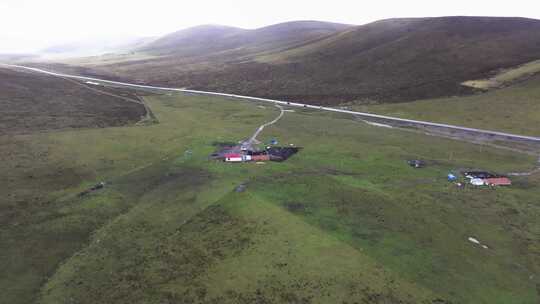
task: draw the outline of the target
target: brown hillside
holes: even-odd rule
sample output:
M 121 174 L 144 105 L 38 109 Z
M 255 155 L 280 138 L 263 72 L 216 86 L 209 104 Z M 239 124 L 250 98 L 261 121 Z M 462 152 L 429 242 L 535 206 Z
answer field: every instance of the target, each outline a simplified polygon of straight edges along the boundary
M 500 68 L 510 67 L 540 58 L 540 21 L 527 19 L 502 18 L 449 17 L 441 18 L 386 20 L 348 30 L 323 40 L 294 49 L 262 57 L 260 62 L 250 62 L 228 67 L 220 72 L 202 72 L 195 78 L 183 80 L 200 88 L 239 92 L 244 94 L 328 103 L 358 99 L 370 99 L 393 102 L 462 94 L 470 91 L 459 84 L 468 79 L 481 78 Z
M 300 22 L 286 23 L 256 30 L 243 30 L 232 28 L 214 28 L 193 29 L 170 35 L 157 41 L 152 52 L 162 55 L 155 58 L 103 65 L 97 64 L 91 67 L 97 70 L 161 85 L 193 88 L 299 101 L 330 104 L 354 100 L 375 100 L 381 102 L 398 102 L 471 93 L 472 89 L 459 85 L 465 80 L 485 78 L 500 69 L 514 66 L 540 58 L 540 20 L 520 18 L 472 17 L 442 17 L 436 18 L 391 19 L 355 27 L 316 22 Z M 170 47 L 158 47 L 166 39 L 175 41 L 173 53 L 163 56 Z M 185 41 L 195 41 L 199 42 L 186 45 Z M 182 39 L 170 39 L 175 36 Z
M 46 75 L 0 68 L 0 106 L 4 109 L 0 118 L 0 134 L 27 133 L 35 131 L 45 131 L 57 129 L 117 126 L 138 121 L 146 114 L 144 106 L 109 95 L 100 93 L 71 80 L 63 79 Z M 123 95 L 128 94 L 120 90 L 113 93 Z

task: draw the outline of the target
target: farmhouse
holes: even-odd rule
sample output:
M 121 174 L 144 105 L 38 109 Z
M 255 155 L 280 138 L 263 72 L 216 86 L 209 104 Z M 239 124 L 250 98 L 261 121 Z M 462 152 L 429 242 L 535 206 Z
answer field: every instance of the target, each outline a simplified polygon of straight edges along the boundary
M 492 186 L 509 186 L 512 184 L 510 179 L 504 176 L 499 175 L 488 172 L 480 171 L 471 171 L 467 172 L 464 172 L 465 177 L 469 179 L 471 184 L 477 186 L 481 186 L 485 185 Z
M 275 161 L 279 162 L 284 161 L 298 152 L 301 149 L 297 147 L 269 147 L 263 150 L 242 150 L 240 145 L 233 147 L 223 147 L 219 150 L 214 153 L 210 156 L 213 159 L 222 160 L 226 162 L 231 162 L 235 163 L 244 162 L 248 162 L 255 161 L 253 162 Z

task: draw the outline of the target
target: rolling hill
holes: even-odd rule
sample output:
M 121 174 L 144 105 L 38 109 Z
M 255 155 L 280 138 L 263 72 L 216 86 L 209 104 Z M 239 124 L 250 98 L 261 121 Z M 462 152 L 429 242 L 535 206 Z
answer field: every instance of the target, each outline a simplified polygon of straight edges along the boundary
M 310 21 L 285 23 L 254 30 L 248 30 L 219 26 L 200 26 L 168 35 L 151 43 L 130 58 L 122 57 L 116 62 L 110 58 L 102 62 L 99 58 L 81 63 L 99 72 L 156 84 L 236 93 L 264 97 L 297 100 L 319 104 L 337 104 L 349 101 L 364 102 L 400 102 L 473 93 L 475 89 L 460 84 L 464 81 L 489 77 L 501 69 L 517 66 L 540 58 L 540 20 L 520 18 L 475 17 L 441 17 L 433 18 L 390 19 L 359 26 L 351 26 Z
M 203 25 L 179 31 L 165 36 L 139 49 L 142 51 L 159 54 L 174 54 L 182 56 L 190 56 L 208 54 L 212 52 L 234 47 L 233 43 L 228 42 L 227 37 L 246 31 L 239 28 L 215 25 Z
M 269 26 L 253 30 L 249 30 L 226 26 L 214 25 L 203 25 L 190 28 L 167 35 L 139 49 L 142 51 L 157 54 L 166 54 L 178 57 L 202 57 L 212 55 L 218 55 L 228 60 L 234 59 L 238 56 L 273 50 L 283 50 L 306 42 L 333 34 L 350 27 L 349 25 L 314 21 L 295 21 Z
M 102 127 L 118 126 L 137 122 L 146 115 L 145 107 L 141 104 L 126 90 L 116 90 L 112 93 L 107 89 L 97 89 L 80 82 L 12 69 L 0 68 L 0 105 L 2 112 L 0 119 L 0 135 L 28 133 L 64 129 Z

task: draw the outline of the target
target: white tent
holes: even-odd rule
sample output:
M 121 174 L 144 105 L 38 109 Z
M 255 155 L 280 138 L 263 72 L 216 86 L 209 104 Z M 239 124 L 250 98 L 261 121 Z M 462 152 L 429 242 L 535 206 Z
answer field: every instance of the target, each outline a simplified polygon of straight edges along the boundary
M 485 185 L 485 183 L 483 179 L 478 178 L 474 178 L 470 180 L 470 183 L 475 186 L 481 186 Z

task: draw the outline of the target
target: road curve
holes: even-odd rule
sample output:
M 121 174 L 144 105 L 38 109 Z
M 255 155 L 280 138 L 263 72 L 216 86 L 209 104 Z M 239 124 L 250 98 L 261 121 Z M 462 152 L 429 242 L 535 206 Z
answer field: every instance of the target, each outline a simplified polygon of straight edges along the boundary
M 232 94 L 194 90 L 133 84 L 122 82 L 106 80 L 90 77 L 79 76 L 53 72 L 35 68 L 17 65 L 6 64 L 0 63 L 0 66 L 23 69 L 54 76 L 84 80 L 129 87 L 156 90 L 188 93 L 201 95 L 226 97 L 245 100 L 272 103 L 278 105 L 284 105 L 292 107 L 298 107 L 348 114 L 361 117 L 398 123 L 420 127 L 430 127 L 444 129 L 448 131 L 458 131 L 481 136 L 495 137 L 502 139 L 532 142 L 537 144 L 540 143 L 540 137 L 527 136 L 488 130 L 471 128 L 453 125 L 430 122 L 406 119 L 369 113 L 338 109 L 327 107 L 298 103 L 269 99 Z

